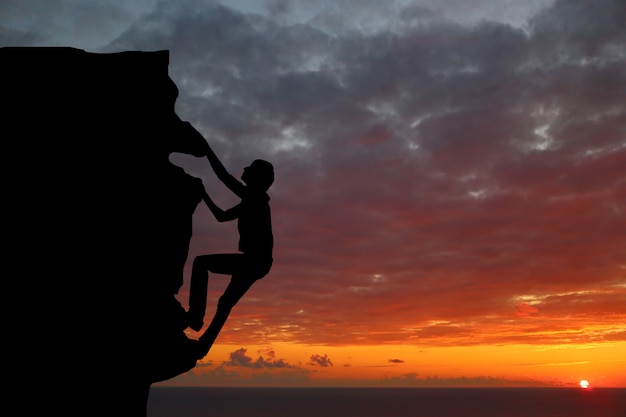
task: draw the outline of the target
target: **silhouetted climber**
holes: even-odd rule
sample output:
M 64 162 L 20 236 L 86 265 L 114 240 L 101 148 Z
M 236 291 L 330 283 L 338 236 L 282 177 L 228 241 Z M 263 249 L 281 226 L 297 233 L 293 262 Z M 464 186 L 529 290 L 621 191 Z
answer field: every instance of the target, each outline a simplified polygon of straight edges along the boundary
M 241 198 L 240 202 L 232 208 L 224 210 L 217 206 L 204 189 L 203 199 L 218 222 L 238 220 L 239 241 L 238 246 L 239 253 L 231 253 L 200 255 L 194 259 L 191 278 L 188 317 L 188 326 L 197 331 L 202 328 L 206 305 L 208 278 L 208 272 L 230 275 L 230 281 L 222 296 L 218 300 L 216 312 L 209 326 L 199 338 L 199 359 L 207 354 L 235 305 L 254 283 L 268 274 L 273 262 L 273 235 L 268 190 L 274 181 L 274 172 L 273 165 L 265 160 L 257 159 L 244 169 L 241 177 L 242 183 L 228 172 L 207 142 L 206 155 L 215 174 L 234 194 Z

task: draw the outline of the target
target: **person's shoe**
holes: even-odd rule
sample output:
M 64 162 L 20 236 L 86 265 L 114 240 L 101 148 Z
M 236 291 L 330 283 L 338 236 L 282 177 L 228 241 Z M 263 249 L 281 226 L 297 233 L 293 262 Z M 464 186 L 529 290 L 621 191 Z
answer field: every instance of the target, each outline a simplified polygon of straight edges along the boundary
M 188 311 L 187 316 L 187 323 L 188 327 L 195 331 L 199 331 L 203 326 L 204 324 L 203 317 L 199 317 L 195 315 Z

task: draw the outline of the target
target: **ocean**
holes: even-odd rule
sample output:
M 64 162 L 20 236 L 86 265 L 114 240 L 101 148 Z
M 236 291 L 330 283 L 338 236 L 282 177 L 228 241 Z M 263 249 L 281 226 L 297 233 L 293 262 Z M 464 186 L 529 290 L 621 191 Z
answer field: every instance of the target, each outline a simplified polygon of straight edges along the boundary
M 579 388 L 267 388 L 202 388 L 152 387 L 148 403 L 148 417 L 465 417 L 626 417 L 626 389 L 598 388 L 583 389 Z

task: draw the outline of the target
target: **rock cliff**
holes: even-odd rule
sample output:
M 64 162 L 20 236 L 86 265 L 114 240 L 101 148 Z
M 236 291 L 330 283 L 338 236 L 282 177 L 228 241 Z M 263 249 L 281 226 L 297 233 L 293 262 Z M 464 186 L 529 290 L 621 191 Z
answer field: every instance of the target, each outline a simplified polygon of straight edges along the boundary
M 15 272 L 7 278 L 13 316 L 5 328 L 16 365 L 15 384 L 27 384 L 30 395 L 42 401 L 23 402 L 22 414 L 39 416 L 42 406 L 46 414 L 144 416 L 151 383 L 176 376 L 194 367 L 193 342 L 184 335 L 183 310 L 175 295 L 180 287 L 191 236 L 192 215 L 200 199 L 200 182 L 169 162 L 172 151 L 201 156 L 203 138 L 174 112 L 178 89 L 168 75 L 169 51 L 98 54 L 65 47 L 1 48 L 3 111 L 5 234 L 5 256 Z

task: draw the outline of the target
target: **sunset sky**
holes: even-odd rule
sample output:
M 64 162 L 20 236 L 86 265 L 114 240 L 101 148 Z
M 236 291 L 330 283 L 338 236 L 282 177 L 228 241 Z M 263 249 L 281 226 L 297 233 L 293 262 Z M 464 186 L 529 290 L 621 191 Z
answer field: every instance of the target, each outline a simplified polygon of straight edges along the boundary
M 1 0 L 0 5 L 0 46 L 69 46 L 97 52 L 170 50 L 170 76 L 181 90 L 175 111 L 203 134 L 235 177 L 256 157 L 273 162 L 277 179 L 270 191 L 275 241 L 275 264 L 269 275 L 255 284 L 233 311 L 211 352 L 195 369 L 159 385 L 254 386 L 575 386 L 584 378 L 594 387 L 626 387 L 626 3 L 622 0 L 295 0 L 165 1 Z M 196 255 L 237 250 L 236 223 L 217 223 L 205 205 L 194 213 L 194 231 L 188 265 Z M 203 181 L 209 194 L 225 209 L 238 202 L 212 174 L 206 159 L 176 154 L 170 160 Z M 210 275 L 207 325 L 229 277 Z M 186 308 L 190 269 L 186 269 L 186 280 L 177 297 Z

